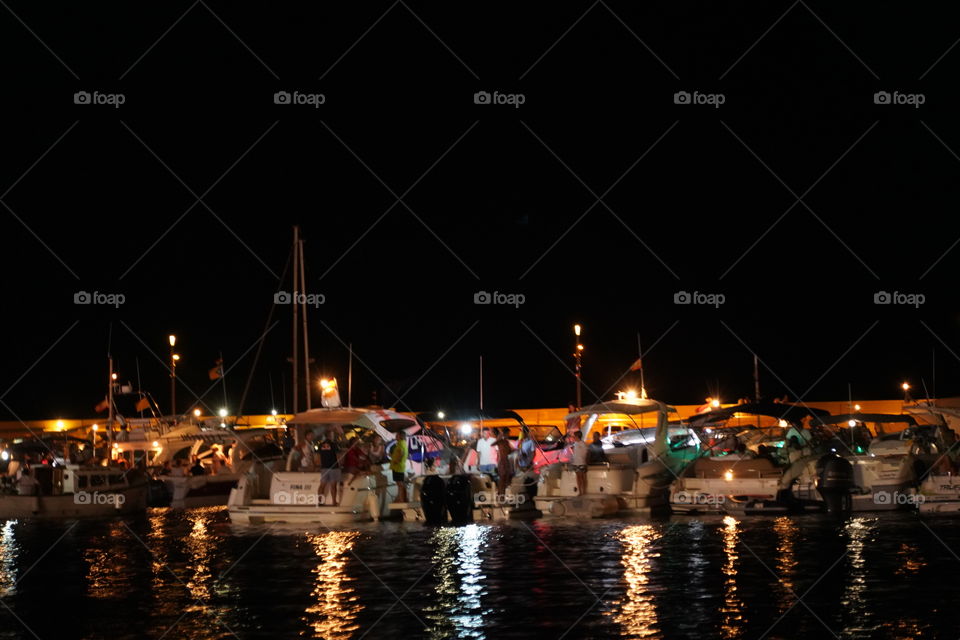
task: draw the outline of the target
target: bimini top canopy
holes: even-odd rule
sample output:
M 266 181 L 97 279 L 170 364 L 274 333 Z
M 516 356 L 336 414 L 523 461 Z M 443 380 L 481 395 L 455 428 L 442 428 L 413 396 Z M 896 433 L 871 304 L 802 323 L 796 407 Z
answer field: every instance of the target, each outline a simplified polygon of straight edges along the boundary
M 490 421 L 499 420 L 513 420 L 521 424 L 525 422 L 517 412 L 510 410 L 483 410 L 481 411 L 468 411 L 447 413 L 441 418 L 437 412 L 430 412 L 417 414 L 417 418 L 424 422 L 478 422 L 482 420 Z
M 799 405 L 774 403 L 746 403 L 691 416 L 688 420 L 689 426 L 700 426 L 716 422 L 723 422 L 730 419 L 737 413 L 764 416 L 785 420 L 798 425 L 806 417 L 810 417 L 817 423 L 821 423 L 830 415 L 828 411 Z
M 668 412 L 675 412 L 675 409 L 661 402 L 650 399 L 639 399 L 629 402 L 613 401 L 586 406 L 577 411 L 568 414 L 565 419 L 571 417 L 598 414 L 615 414 L 634 415 L 658 411 Z
M 420 425 L 414 418 L 392 411 L 380 408 L 317 408 L 296 414 L 288 423 L 299 425 L 351 425 L 376 431 L 383 429 L 392 433 Z
M 916 425 L 917 421 L 913 416 L 906 414 L 876 414 L 855 413 L 851 414 L 846 414 L 832 415 L 822 419 L 824 424 L 831 425 L 845 424 L 852 420 L 862 423 L 905 423 L 911 425 Z

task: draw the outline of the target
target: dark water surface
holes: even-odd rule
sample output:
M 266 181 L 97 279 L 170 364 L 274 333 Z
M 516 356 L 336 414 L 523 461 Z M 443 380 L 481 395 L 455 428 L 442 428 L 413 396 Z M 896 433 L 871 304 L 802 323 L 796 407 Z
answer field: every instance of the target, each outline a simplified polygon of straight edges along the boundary
M 382 523 L 340 528 L 279 526 L 239 527 L 231 524 L 224 508 L 152 511 L 140 518 L 74 523 L 2 522 L 0 528 L 0 637 L 11 638 L 428 638 L 960 638 L 960 518 L 891 514 L 835 520 L 822 516 L 737 519 L 677 517 L 659 520 L 513 523 L 438 529 L 410 523 Z

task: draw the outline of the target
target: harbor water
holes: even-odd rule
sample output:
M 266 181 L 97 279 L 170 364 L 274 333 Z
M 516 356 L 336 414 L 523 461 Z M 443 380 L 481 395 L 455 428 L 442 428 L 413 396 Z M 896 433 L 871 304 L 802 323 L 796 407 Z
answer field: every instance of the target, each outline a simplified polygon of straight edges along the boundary
M 0 638 L 272 638 L 764 638 L 955 638 L 959 636 L 960 517 L 925 518 L 913 513 L 855 515 L 844 519 L 815 515 L 788 517 L 699 517 L 561 522 L 545 520 L 435 528 L 418 523 L 385 522 L 346 527 L 232 526 L 224 507 L 187 510 L 153 509 L 137 518 L 57 523 L 7 521 L 0 524 Z

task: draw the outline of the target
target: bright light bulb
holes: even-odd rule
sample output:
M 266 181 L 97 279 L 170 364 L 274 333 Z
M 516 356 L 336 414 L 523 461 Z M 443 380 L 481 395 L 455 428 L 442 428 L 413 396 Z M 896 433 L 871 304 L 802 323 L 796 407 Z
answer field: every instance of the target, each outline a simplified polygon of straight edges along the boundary
M 724 473 L 724 477 L 726 481 L 732 481 L 733 477 L 733 473 L 732 470 L 728 470 Z
M 445 414 L 443 411 L 439 411 L 437 414 L 438 418 L 442 420 L 443 419 L 445 418 Z
M 193 413 L 195 417 L 200 417 L 201 413 L 201 410 L 198 408 L 194 410 Z
M 716 399 L 711 402 L 711 406 L 715 408 L 719 408 L 721 403 L 720 402 L 720 401 Z
M 856 421 L 852 419 L 851 418 L 848 422 L 848 426 L 852 428 L 856 426 Z
M 228 415 L 227 410 L 226 408 L 223 408 L 218 411 L 220 417 L 225 417 Z
M 473 430 L 473 426 L 469 423 L 461 423 L 460 430 L 463 435 L 469 435 Z
M 275 416 L 279 414 L 278 413 L 276 409 L 272 409 L 271 411 L 271 415 Z
M 176 342 L 176 336 L 172 334 L 168 336 L 169 343 L 171 347 L 175 346 Z

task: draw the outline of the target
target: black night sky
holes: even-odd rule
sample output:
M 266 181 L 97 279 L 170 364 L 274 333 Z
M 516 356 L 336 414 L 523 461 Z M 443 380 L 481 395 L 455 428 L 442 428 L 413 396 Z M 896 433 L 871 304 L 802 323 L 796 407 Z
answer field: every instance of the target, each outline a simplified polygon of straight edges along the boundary
M 902 4 L 764 3 L 437 3 L 403 2 L 250 4 L 216 2 L 39 4 L 12 0 L 0 10 L 4 65 L 0 208 L 3 337 L 0 418 L 90 417 L 105 392 L 108 344 L 124 380 L 137 380 L 168 407 L 167 334 L 178 335 L 180 409 L 211 386 L 206 374 L 222 350 L 233 411 L 273 302 L 297 223 L 306 240 L 307 290 L 327 298 L 308 318 L 316 375 L 337 375 L 344 399 L 348 342 L 355 346 L 354 404 L 378 400 L 412 410 L 471 408 L 478 404 L 478 359 L 482 354 L 487 407 L 564 406 L 574 397 L 572 324 L 583 323 L 585 402 L 612 394 L 643 341 L 648 391 L 658 399 L 680 404 L 752 394 L 752 350 L 760 356 L 762 393 L 818 400 L 857 398 L 897 398 L 901 380 L 932 387 L 934 352 L 938 396 L 960 395 L 960 316 L 958 306 L 960 143 L 955 82 L 960 63 L 956 22 L 948 6 L 925 6 L 905 15 Z M 278 306 L 252 384 L 247 413 L 283 409 L 281 385 L 289 392 L 290 308 Z M 73 304 L 77 291 L 124 294 L 121 307 Z M 523 294 L 523 306 L 474 305 L 477 291 Z M 721 307 L 673 304 L 678 291 L 723 294 Z M 880 291 L 924 295 L 922 306 L 873 304 Z M 273 103 L 280 91 L 324 95 L 321 106 Z M 480 91 L 523 95 L 524 104 L 474 104 Z M 73 103 L 80 92 L 124 95 L 124 105 Z M 722 106 L 674 103 L 681 92 L 724 96 Z M 922 95 L 923 105 L 875 104 L 878 91 L 898 97 Z M 214 410 L 223 404 L 219 386 L 204 398 Z

